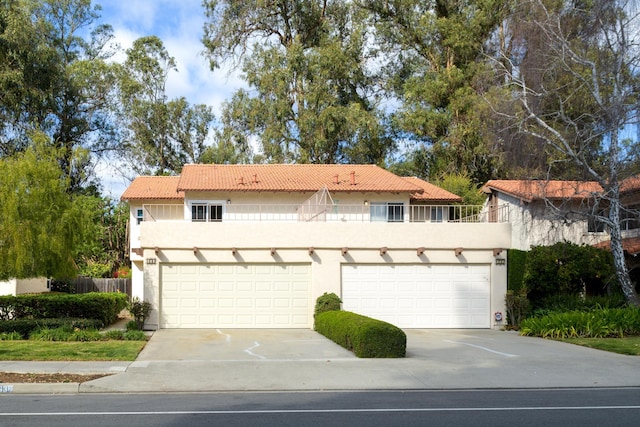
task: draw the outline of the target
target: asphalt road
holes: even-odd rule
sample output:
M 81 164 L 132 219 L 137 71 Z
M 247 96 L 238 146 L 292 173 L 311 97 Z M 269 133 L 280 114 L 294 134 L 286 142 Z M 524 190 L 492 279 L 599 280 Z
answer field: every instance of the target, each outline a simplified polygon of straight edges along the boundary
M 441 426 L 545 426 L 549 425 L 576 426 L 637 426 L 640 418 L 640 388 L 601 388 L 595 389 L 475 390 L 405 391 L 337 392 L 133 394 L 30 395 L 0 395 L 0 426 L 123 426 L 280 426 L 396 426 L 418 425 Z

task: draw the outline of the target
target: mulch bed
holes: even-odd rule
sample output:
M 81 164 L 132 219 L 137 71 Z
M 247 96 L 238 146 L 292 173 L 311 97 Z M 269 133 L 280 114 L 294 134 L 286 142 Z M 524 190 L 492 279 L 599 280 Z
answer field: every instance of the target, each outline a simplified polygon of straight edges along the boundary
M 14 384 L 17 383 L 82 383 L 107 376 L 110 374 L 94 374 L 90 375 L 70 374 L 61 373 L 45 374 L 40 373 L 36 374 L 30 373 L 16 373 L 0 372 L 0 383 Z

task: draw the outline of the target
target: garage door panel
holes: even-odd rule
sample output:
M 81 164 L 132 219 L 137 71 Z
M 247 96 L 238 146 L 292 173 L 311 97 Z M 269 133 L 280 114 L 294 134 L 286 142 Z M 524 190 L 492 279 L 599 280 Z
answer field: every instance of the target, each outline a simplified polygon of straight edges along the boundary
M 174 264 L 166 264 L 161 267 L 161 328 L 171 328 L 258 327 L 309 327 L 311 310 L 309 285 L 310 279 L 310 266 L 294 264 L 290 265 L 254 265 L 250 264 L 222 265 L 211 264 L 198 266 Z
M 416 264 L 414 265 L 342 265 L 342 296 L 344 309 L 383 320 L 401 327 L 410 328 L 490 328 L 490 265 L 434 265 Z

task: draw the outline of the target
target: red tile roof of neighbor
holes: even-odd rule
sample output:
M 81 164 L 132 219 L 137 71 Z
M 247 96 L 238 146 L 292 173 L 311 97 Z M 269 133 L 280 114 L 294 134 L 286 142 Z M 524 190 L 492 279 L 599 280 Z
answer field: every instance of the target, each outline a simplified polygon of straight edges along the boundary
M 184 192 L 178 191 L 177 187 L 180 177 L 176 176 L 139 176 L 130 184 L 121 197 L 122 200 L 145 199 L 184 199 Z
M 622 241 L 623 246 L 623 250 L 627 252 L 632 255 L 640 253 L 640 237 L 634 237 L 632 238 L 624 238 Z M 598 248 L 610 250 L 610 240 L 607 240 L 594 245 L 592 245 Z
M 629 192 L 640 191 L 640 175 L 637 175 L 630 177 L 622 181 L 620 188 L 621 192 Z
M 425 191 L 421 194 L 414 194 L 411 196 L 412 200 L 425 201 L 437 201 L 458 202 L 462 202 L 462 198 L 459 196 L 416 177 L 405 177 L 404 179 L 411 183 L 420 187 Z
M 492 190 L 496 190 L 516 197 L 527 202 L 544 199 L 585 199 L 593 197 L 593 195 L 602 192 L 602 188 L 597 182 L 589 181 L 562 181 L 552 180 L 548 181 L 542 180 L 489 180 L 484 187 L 484 191 L 488 192 Z
M 184 191 L 231 191 L 254 192 L 267 191 L 290 192 L 315 192 L 325 187 L 331 192 L 381 192 L 423 194 L 423 188 L 374 165 L 350 165 L 346 164 L 336 165 L 314 164 L 264 164 L 242 165 L 190 164 L 184 166 L 177 189 Z

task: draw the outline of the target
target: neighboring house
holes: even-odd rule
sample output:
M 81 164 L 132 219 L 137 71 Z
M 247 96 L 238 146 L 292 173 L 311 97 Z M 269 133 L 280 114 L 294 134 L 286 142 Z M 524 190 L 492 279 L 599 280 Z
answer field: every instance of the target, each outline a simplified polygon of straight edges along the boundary
M 551 245 L 558 242 L 569 241 L 578 244 L 595 244 L 609 238 L 602 223 L 587 219 L 586 214 L 594 209 L 594 197 L 603 191 L 597 182 L 526 180 L 489 180 L 482 189 L 489 196 L 483 211 L 491 218 L 498 206 L 508 209 L 508 216 L 512 234 L 511 241 L 511 248 L 529 250 L 532 246 Z
M 36 293 L 48 292 L 50 289 L 50 281 L 46 278 L 31 278 L 29 279 L 11 279 L 7 281 L 0 281 L 0 295 L 13 295 L 13 296 L 21 294 Z
M 494 313 L 503 312 L 506 289 L 506 252 L 511 245 L 509 223 L 480 221 L 479 208 L 455 205 L 461 198 L 416 178 L 402 178 L 374 165 L 185 165 L 179 177 L 138 177 L 121 196 L 130 203 L 133 295 L 150 302 L 153 308 L 145 327 L 152 328 L 312 328 L 315 300 L 325 292 L 340 295 L 344 309 L 388 321 L 403 328 L 490 328 L 503 326 Z

